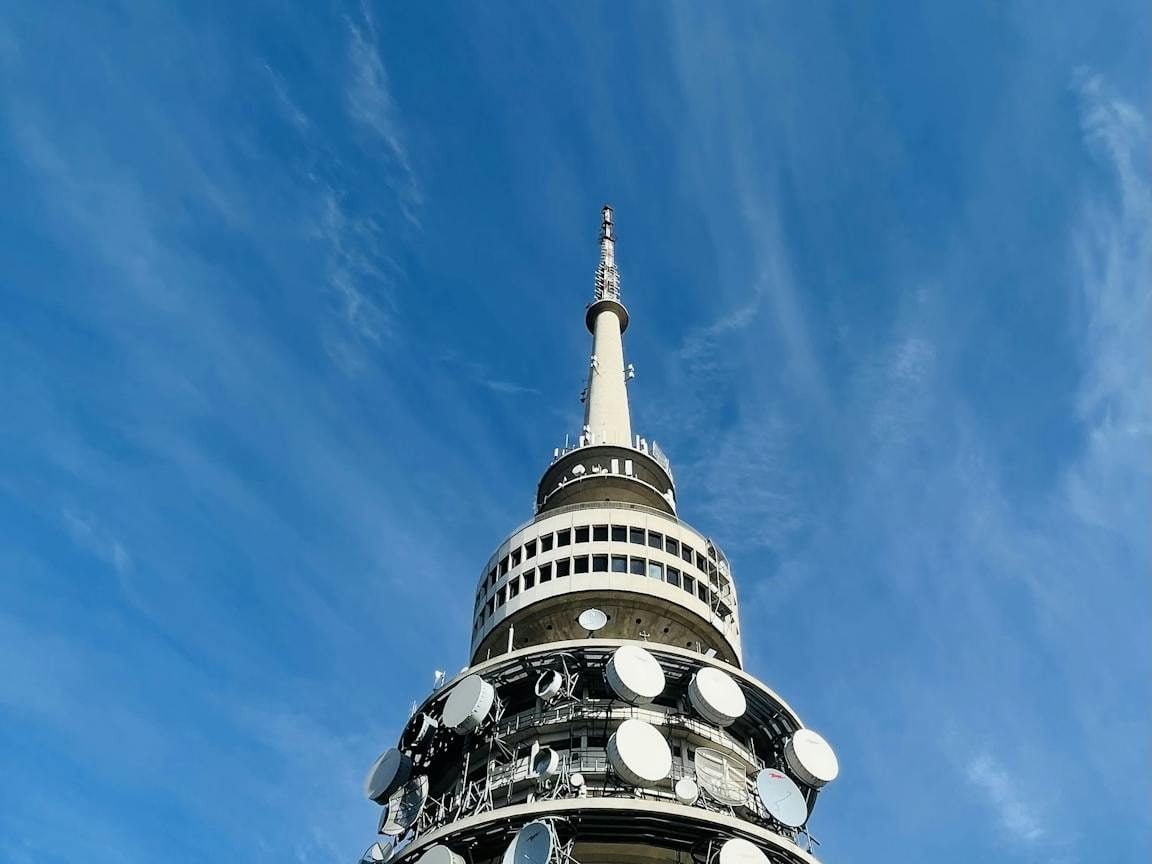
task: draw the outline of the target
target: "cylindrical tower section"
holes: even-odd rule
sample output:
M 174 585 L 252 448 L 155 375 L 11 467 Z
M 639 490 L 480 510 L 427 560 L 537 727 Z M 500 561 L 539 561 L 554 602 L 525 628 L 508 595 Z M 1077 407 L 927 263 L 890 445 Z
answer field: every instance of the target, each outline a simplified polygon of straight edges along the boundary
M 618 300 L 603 298 L 588 308 L 587 320 L 593 335 L 593 352 L 590 358 L 588 386 L 586 391 L 585 434 L 589 439 L 589 443 L 629 445 L 632 437 L 622 339 L 622 332 L 627 320 L 627 312 Z

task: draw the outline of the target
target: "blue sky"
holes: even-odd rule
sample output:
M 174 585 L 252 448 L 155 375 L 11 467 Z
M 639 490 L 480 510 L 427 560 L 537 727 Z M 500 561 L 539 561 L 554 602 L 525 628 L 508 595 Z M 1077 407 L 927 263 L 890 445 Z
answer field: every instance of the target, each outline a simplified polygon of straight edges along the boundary
M 578 429 L 599 204 L 616 205 L 636 426 L 672 456 L 684 515 L 727 549 L 741 593 L 748 665 L 837 746 L 843 769 L 811 821 L 824 861 L 1146 862 L 1150 855 L 1152 413 L 1149 7 L 1105 3 L 755 3 L 427 4 L 5 3 L 0 9 L 0 397 L 0 859 L 7 861 L 352 861 L 372 839 L 376 810 L 359 793 L 362 773 L 431 684 L 433 670 L 465 663 L 473 583 L 490 550 L 530 512 L 535 481 L 565 432 Z

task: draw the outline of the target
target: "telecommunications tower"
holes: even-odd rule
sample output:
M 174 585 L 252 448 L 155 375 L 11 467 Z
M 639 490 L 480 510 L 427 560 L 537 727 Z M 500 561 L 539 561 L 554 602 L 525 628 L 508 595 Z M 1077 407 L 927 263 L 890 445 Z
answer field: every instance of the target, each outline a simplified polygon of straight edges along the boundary
M 718 545 L 678 518 L 672 467 L 656 443 L 632 433 L 627 390 L 633 367 L 624 363 L 622 336 L 629 323 L 615 260 L 613 212 L 603 207 L 594 297 L 584 317 L 592 336 L 582 431 L 556 450 L 537 487 L 535 516 L 501 543 L 484 566 L 476 586 L 470 665 L 449 682 L 442 679 L 409 719 L 397 743 L 374 762 L 365 781 L 366 796 L 383 806 L 378 829 L 383 838 L 364 854 L 364 861 L 403 864 L 814 864 L 808 821 L 822 787 L 838 775 L 837 759 L 829 746 L 775 692 L 743 669 L 737 593 L 730 564 Z

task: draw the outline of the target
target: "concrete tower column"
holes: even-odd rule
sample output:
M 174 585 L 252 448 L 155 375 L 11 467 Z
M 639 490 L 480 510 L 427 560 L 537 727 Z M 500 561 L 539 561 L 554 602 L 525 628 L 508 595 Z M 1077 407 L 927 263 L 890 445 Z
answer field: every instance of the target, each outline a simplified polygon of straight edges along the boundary
M 614 258 L 614 239 L 611 207 L 605 205 L 602 211 L 601 256 L 597 270 L 595 300 L 587 309 L 586 324 L 594 336 L 585 401 L 584 433 L 592 444 L 630 445 L 632 437 L 623 352 L 622 334 L 628 323 L 628 314 L 620 299 L 619 277 Z

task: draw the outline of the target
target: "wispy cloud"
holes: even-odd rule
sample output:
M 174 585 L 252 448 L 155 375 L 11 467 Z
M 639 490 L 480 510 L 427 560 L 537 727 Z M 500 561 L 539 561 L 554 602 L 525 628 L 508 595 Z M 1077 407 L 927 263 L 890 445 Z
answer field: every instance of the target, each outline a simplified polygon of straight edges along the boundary
M 1018 779 L 990 754 L 986 752 L 977 754 L 967 763 L 966 770 L 967 779 L 993 810 L 994 817 L 1010 838 L 1018 842 L 1032 845 L 1046 838 L 1051 830 L 1042 817 L 1038 806 L 1024 795 L 1019 787 Z

